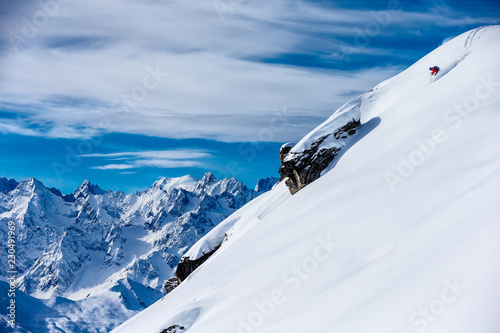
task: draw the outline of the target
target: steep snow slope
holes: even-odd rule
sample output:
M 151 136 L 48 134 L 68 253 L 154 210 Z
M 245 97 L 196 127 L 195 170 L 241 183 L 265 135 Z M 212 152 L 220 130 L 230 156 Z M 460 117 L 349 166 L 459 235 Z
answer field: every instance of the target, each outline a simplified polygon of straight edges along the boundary
M 359 113 L 362 124 L 357 134 L 358 140 L 337 160 L 334 168 L 291 197 L 283 182 L 234 213 L 196 244 L 188 254 L 197 257 L 228 232 L 228 238 L 217 252 L 174 291 L 113 331 L 117 333 L 159 332 L 174 325 L 182 325 L 188 333 L 227 332 L 337 332 L 342 333 L 375 332 L 500 333 L 500 261 L 500 128 L 500 26 L 477 28 L 443 45 L 400 74 L 382 83 L 339 110 L 291 150 L 299 152 L 320 134 L 337 129 L 338 113 Z M 428 68 L 435 64 L 442 69 L 430 84 Z

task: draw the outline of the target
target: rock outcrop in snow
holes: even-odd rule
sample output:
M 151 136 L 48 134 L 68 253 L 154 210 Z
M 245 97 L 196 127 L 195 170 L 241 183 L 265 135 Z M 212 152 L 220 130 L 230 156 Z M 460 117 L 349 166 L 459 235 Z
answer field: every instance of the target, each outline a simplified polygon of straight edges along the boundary
M 334 159 L 345 145 L 348 137 L 355 134 L 357 129 L 360 125 L 359 117 L 354 114 L 352 119 L 348 120 L 344 117 L 340 117 L 345 123 L 346 119 L 348 123 L 342 124 L 342 121 L 333 121 L 338 128 L 332 128 L 330 119 L 328 125 L 330 133 L 324 133 L 324 136 L 317 137 L 306 143 L 302 143 L 297 149 L 286 144 L 281 147 L 280 152 L 280 158 L 281 164 L 279 171 L 281 175 L 281 179 L 286 179 L 285 183 L 288 187 L 292 195 L 320 177 L 323 171 L 328 168 Z
M 202 255 L 198 258 L 194 259 L 190 259 L 189 257 L 183 257 L 179 263 L 176 270 L 176 276 L 180 284 L 194 271 L 200 266 L 210 257 L 217 251 L 221 244 L 220 244 L 212 250 Z

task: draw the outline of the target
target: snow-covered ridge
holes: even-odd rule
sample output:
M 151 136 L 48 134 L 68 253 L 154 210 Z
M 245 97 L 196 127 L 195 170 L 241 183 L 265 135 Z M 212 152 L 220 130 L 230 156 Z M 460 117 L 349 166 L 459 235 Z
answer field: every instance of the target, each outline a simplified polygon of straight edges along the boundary
M 418 78 L 419 83 L 427 83 L 421 80 L 421 75 L 430 64 L 439 64 L 440 70 L 439 74 L 429 78 L 429 84 L 446 77 L 448 73 L 457 67 L 471 54 L 474 45 L 490 27 L 480 27 L 465 35 L 448 42 L 446 48 L 437 49 L 406 70 L 392 78 L 381 83 L 368 92 L 349 101 L 338 109 L 324 122 L 309 133 L 296 144 L 286 144 L 281 148 L 282 162 L 280 169 L 281 176 L 288 178 L 286 182 L 292 195 L 331 169 L 346 150 L 357 141 L 376 127 L 380 120 L 373 112 L 391 107 L 391 101 L 398 101 L 406 85 L 401 85 L 402 81 L 412 82 Z M 389 104 L 380 105 L 380 99 Z M 386 88 L 381 91 L 382 87 Z
M 57 316 L 41 323 L 41 332 L 50 326 L 48 321 L 55 321 L 54 326 L 64 330 L 78 322 L 79 330 L 107 331 L 136 312 L 151 304 L 164 294 L 163 284 L 173 276 L 177 265 L 183 253 L 199 239 L 238 208 L 270 189 L 273 179 L 262 180 L 258 191 L 249 189 L 242 183 L 233 178 L 218 180 L 210 173 L 206 173 L 202 179 L 198 180 L 191 176 L 159 179 L 149 188 L 140 192 L 129 194 L 104 190 L 86 180 L 72 194 L 64 195 L 57 189 L 47 188 L 34 177 L 18 182 L 0 177 L 0 229 L 6 233 L 7 221 L 15 221 L 17 232 L 17 264 L 19 289 L 30 296 L 47 299 L 46 304 L 55 303 L 52 309 Z M 114 320 L 104 317 L 88 321 L 97 304 L 100 311 L 113 313 Z M 59 297 L 67 298 L 70 305 L 66 308 L 53 300 Z M 0 272 L 6 272 L 7 262 L 5 258 L 0 261 Z M 23 327 L 23 318 L 19 318 L 20 327 Z M 6 276 L 2 273 L 0 279 L 5 280 Z M 62 320 L 67 315 L 66 311 L 73 314 Z
M 243 206 L 227 218 L 199 240 L 183 255 L 182 259 L 195 260 L 212 251 L 216 248 L 222 245 L 223 242 L 233 235 L 235 229 L 233 228 L 238 221 L 242 218 L 244 213 L 247 218 L 246 224 L 248 224 L 248 217 L 256 212 L 252 210 L 250 215 Z M 255 200 L 252 205 L 254 207 L 258 205 L 257 202 L 261 202 L 264 208 L 260 207 L 260 211 L 266 211 L 274 208 L 277 203 L 273 200 L 269 201 L 270 197 L 263 194 L 260 198 Z M 260 220 L 263 216 L 263 214 L 257 214 L 257 219 Z M 273 182 L 273 188 L 278 186 L 279 183 Z M 266 183 L 270 184 L 267 177 Z
M 496 333 L 500 331 L 498 312 L 500 266 L 497 256 L 500 250 L 500 163 L 500 25 L 472 30 L 444 44 L 398 75 L 380 84 L 342 108 L 340 113 L 359 112 L 360 127 L 355 140 L 344 147 L 333 168 L 291 197 L 283 182 L 234 213 L 196 244 L 187 254 L 195 258 L 218 242 L 224 234 L 227 239 L 216 252 L 174 291 L 113 331 L 117 333 L 156 333 L 174 325 L 184 326 L 188 333 L 224 332 L 272 332 L 355 333 L 359 332 Z M 339 116 L 335 114 L 298 143 L 295 152 L 299 153 L 337 127 L 335 123 Z M 442 71 L 430 80 L 428 68 L 436 64 Z
M 359 121 L 361 118 L 361 107 L 364 100 L 365 100 L 364 95 L 353 99 L 341 107 L 335 112 L 325 121 L 299 141 L 298 143 L 291 148 L 290 152 L 291 154 L 285 160 L 293 159 L 293 154 L 298 154 L 306 150 L 310 149 L 313 144 L 323 137 L 328 137 L 328 140 L 323 141 L 321 149 L 334 147 L 341 148 L 346 145 L 344 141 L 334 138 L 332 134 L 338 129 L 352 121 Z

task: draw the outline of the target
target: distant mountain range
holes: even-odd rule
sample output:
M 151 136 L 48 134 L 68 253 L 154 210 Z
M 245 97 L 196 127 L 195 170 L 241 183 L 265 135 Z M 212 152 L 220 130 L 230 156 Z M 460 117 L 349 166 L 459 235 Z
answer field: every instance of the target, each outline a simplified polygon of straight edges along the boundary
M 261 179 L 253 191 L 234 178 L 226 178 L 219 181 L 210 173 L 206 173 L 201 180 L 188 176 L 177 178 L 162 178 L 144 191 L 131 194 L 121 192 L 106 191 L 86 180 L 73 194 L 64 195 L 56 188 L 47 188 L 34 177 L 19 182 L 0 177 L 0 230 L 6 235 L 8 221 L 15 221 L 17 229 L 17 254 L 18 288 L 22 291 L 27 303 L 22 306 L 43 302 L 48 308 L 41 317 L 35 320 L 32 313 L 27 312 L 28 319 L 18 318 L 18 322 L 23 329 L 39 332 L 50 331 L 49 327 L 75 332 L 107 331 L 160 298 L 164 293 L 164 283 L 174 275 L 176 267 L 182 255 L 199 239 L 233 212 L 272 187 L 277 178 Z M 7 260 L 3 257 L 0 263 L 1 280 L 6 280 Z M 5 240 L 1 239 L 0 245 L 5 248 Z

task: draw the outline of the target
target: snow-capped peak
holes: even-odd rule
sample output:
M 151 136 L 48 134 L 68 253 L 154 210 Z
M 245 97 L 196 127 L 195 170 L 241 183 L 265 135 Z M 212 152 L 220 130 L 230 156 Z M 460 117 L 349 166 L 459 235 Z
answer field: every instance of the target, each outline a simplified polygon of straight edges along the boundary
M 174 189 L 179 188 L 186 190 L 191 190 L 195 186 L 198 181 L 196 178 L 190 175 L 186 175 L 186 176 L 170 178 L 171 177 L 165 177 L 155 182 L 150 188 L 154 188 L 159 189 L 166 192 L 170 192 Z
M 217 182 L 217 180 L 215 176 L 210 172 L 206 172 L 202 178 L 199 182 L 200 186 L 207 186 L 212 185 Z
M 97 195 L 101 195 L 105 193 L 106 191 L 100 188 L 99 186 L 91 184 L 90 180 L 85 180 L 75 191 L 73 195 L 74 195 L 75 199 L 77 199 L 81 197 L 85 197 L 89 195 L 90 194 Z
M 16 191 L 16 195 L 30 196 L 34 194 L 44 195 L 48 191 L 45 187 L 42 182 L 41 182 L 37 179 L 33 177 L 32 177 L 20 181 L 14 190 L 15 193 Z
M 31 296 L 48 299 L 45 304 L 53 304 L 50 320 L 33 323 L 29 318 L 18 317 L 19 326 L 31 332 L 47 331 L 47 324 L 61 331 L 71 331 L 77 322 L 81 331 L 98 332 L 107 331 L 158 299 L 163 294 L 165 282 L 171 279 L 183 253 L 205 234 L 237 209 L 261 194 L 248 189 L 234 178 L 218 181 L 208 172 L 200 181 L 191 176 L 160 179 L 145 191 L 129 194 L 118 191 L 106 191 L 86 180 L 73 194 L 63 195 L 58 189 L 46 187 L 33 177 L 18 182 L 0 178 L 0 232 L 7 234 L 8 221 L 15 221 L 17 228 L 17 251 L 18 288 Z M 6 261 L 0 261 L 0 272 L 7 272 Z M 95 311 L 112 315 L 96 318 Z M 199 192 L 194 191 L 198 185 L 203 189 Z M 0 280 L 7 277 L 0 273 Z

